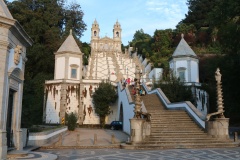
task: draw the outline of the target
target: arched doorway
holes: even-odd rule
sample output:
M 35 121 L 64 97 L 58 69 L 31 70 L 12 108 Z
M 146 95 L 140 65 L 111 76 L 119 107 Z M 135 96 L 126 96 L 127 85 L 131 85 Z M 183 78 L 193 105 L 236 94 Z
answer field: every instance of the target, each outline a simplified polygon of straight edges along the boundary
M 14 147 L 13 140 L 12 122 L 13 114 L 14 97 L 14 95 L 15 91 L 11 89 L 10 88 L 9 93 L 8 105 L 7 118 L 6 130 L 7 132 L 7 146 L 9 150 L 11 148 Z

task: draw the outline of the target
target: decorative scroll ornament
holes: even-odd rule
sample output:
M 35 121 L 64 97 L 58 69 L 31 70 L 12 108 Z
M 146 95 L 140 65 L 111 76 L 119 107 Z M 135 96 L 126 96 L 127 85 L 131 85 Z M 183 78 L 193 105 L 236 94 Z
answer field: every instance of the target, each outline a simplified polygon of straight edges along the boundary
M 20 55 L 22 51 L 22 46 L 17 45 L 15 49 L 14 50 L 14 62 L 17 66 L 19 64 L 20 60 Z

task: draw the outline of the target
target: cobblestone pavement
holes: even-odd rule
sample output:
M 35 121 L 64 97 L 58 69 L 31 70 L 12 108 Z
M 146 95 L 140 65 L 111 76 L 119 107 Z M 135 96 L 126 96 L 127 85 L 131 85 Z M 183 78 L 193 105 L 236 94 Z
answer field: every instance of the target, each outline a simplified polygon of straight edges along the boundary
M 7 160 L 55 160 L 57 159 L 57 155 L 47 153 L 39 152 L 30 152 L 26 155 L 28 156 L 18 157 L 19 156 L 13 157 L 15 156 L 11 157 L 8 157 Z
M 71 149 L 51 150 L 40 150 L 37 152 L 45 152 L 58 155 L 58 160 L 240 160 L 240 149 L 239 147 L 237 148 L 232 148 L 210 149 L 183 149 L 161 150 L 135 150 L 113 149 Z

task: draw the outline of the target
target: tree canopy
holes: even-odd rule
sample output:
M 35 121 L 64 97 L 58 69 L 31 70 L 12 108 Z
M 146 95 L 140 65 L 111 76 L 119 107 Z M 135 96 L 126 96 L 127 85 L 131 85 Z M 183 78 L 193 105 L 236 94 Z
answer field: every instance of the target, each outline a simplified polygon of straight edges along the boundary
M 113 85 L 112 86 L 110 82 L 101 82 L 99 85 L 99 86 L 94 93 L 92 97 L 93 99 L 94 106 L 96 114 L 100 117 L 100 124 L 104 125 L 105 123 L 105 117 L 110 114 L 110 109 L 111 111 L 110 104 L 115 102 L 117 98 L 117 94 L 115 89 Z
M 66 5 L 64 0 L 17 0 L 19 1 L 8 2 L 7 4 L 10 11 L 15 19 L 17 19 L 29 35 L 34 41 L 32 47 L 28 48 L 27 52 L 27 56 L 28 60 L 26 64 L 25 71 L 25 80 L 23 96 L 23 109 L 22 124 L 25 128 L 33 124 L 40 124 L 42 121 L 43 110 L 42 107 L 43 106 L 44 88 L 43 90 L 45 80 L 53 79 L 54 67 L 54 52 L 56 52 L 69 33 L 69 30 L 73 28 L 77 43 L 81 46 L 81 42 L 76 38 L 80 38 L 82 34 L 86 29 L 86 25 L 83 21 L 83 13 L 79 4 L 75 3 L 69 4 L 71 5 Z

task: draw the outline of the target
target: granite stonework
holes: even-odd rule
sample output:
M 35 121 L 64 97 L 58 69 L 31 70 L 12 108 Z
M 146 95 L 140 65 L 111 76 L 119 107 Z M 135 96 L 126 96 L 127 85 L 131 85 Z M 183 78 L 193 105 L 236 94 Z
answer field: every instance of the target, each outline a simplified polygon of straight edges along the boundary
M 23 86 L 24 77 L 25 63 L 27 61 L 26 54 L 26 47 L 31 46 L 33 42 L 21 26 L 12 16 L 3 0 L 0 0 L 0 138 L 1 136 L 0 145 L 0 159 L 6 159 L 7 151 L 10 148 L 18 150 L 22 150 L 23 146 L 22 139 L 22 132 L 20 127 L 21 123 L 22 102 Z
M 144 121 L 146 120 L 142 119 L 135 118 L 131 119 L 130 118 L 131 134 L 131 143 L 139 143 L 143 141 L 143 129 Z
M 229 139 L 229 118 L 215 118 L 214 121 L 207 121 L 207 131 L 208 135 L 209 135 L 216 138 L 223 139 L 223 140 L 225 139 Z

